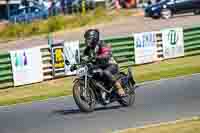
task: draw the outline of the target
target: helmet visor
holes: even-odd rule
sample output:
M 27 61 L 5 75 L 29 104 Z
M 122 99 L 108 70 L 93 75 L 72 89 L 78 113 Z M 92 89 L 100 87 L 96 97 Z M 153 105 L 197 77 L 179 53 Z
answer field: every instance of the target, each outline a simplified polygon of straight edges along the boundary
M 95 45 L 95 39 L 92 37 L 88 37 L 86 40 L 86 44 L 91 47 L 94 47 Z

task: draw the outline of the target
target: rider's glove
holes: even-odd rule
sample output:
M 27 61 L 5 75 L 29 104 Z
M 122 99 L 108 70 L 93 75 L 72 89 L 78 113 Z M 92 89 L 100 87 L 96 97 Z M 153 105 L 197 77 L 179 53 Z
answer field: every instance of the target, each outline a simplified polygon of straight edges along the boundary
M 71 73 L 72 72 L 77 69 L 76 65 L 72 65 L 70 68 Z

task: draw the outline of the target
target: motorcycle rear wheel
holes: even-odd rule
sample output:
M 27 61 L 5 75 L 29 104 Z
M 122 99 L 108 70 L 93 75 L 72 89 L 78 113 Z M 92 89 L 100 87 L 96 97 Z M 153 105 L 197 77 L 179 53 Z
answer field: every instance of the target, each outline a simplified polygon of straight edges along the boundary
M 119 100 L 118 101 L 122 106 L 126 107 L 134 105 L 135 101 L 135 93 L 133 94 L 128 94 L 128 96 L 124 97 L 123 97 Z
M 123 87 L 125 92 L 127 96 L 125 97 L 120 98 L 118 101 L 121 105 L 126 107 L 131 106 L 135 103 L 135 90 L 131 90 L 134 88 L 134 84 L 129 80 L 128 84 L 127 85 Z

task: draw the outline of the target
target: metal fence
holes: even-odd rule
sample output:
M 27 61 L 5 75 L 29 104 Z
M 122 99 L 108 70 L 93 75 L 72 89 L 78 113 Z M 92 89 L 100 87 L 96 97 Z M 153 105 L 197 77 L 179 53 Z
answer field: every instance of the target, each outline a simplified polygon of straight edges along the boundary
M 196 27 L 189 28 L 185 28 L 184 31 L 184 42 L 185 54 L 186 52 L 185 56 L 187 56 L 200 55 L 200 26 L 196 26 Z
M 133 36 L 127 36 L 125 37 L 119 37 L 105 38 L 104 40 L 106 43 L 110 43 L 112 46 L 112 50 L 114 57 L 121 67 L 125 67 L 128 65 L 133 65 L 135 64 L 134 51 L 134 40 Z M 185 28 L 184 29 L 184 40 L 185 56 L 191 56 L 200 55 L 200 26 L 195 26 L 197 27 Z M 13 77 L 12 72 L 11 61 L 10 56 L 8 52 L 5 52 L 0 54 L 0 89 L 11 87 L 13 87 Z M 44 80 L 48 80 L 53 79 L 53 69 L 51 57 L 51 53 L 50 49 L 48 45 L 43 45 L 45 46 L 40 47 L 42 53 L 43 67 Z M 158 32 L 156 35 L 157 35 L 157 44 L 158 58 L 162 59 L 163 58 L 162 49 L 162 34 Z M 85 46 L 83 42 L 81 42 L 80 45 L 80 52 L 82 53 Z
M 1 53 L 0 56 L 0 89 L 5 88 L 12 87 L 13 85 L 13 79 L 12 72 L 11 61 L 9 53 L 5 52 L 6 53 Z

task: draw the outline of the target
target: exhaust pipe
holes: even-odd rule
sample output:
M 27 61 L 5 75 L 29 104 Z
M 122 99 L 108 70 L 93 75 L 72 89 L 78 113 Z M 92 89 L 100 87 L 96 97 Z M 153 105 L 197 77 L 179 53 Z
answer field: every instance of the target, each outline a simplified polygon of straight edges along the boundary
M 97 82 L 96 85 L 98 87 L 104 91 L 108 93 L 111 93 L 112 91 L 112 89 L 108 90 L 102 85 L 101 84 Z

